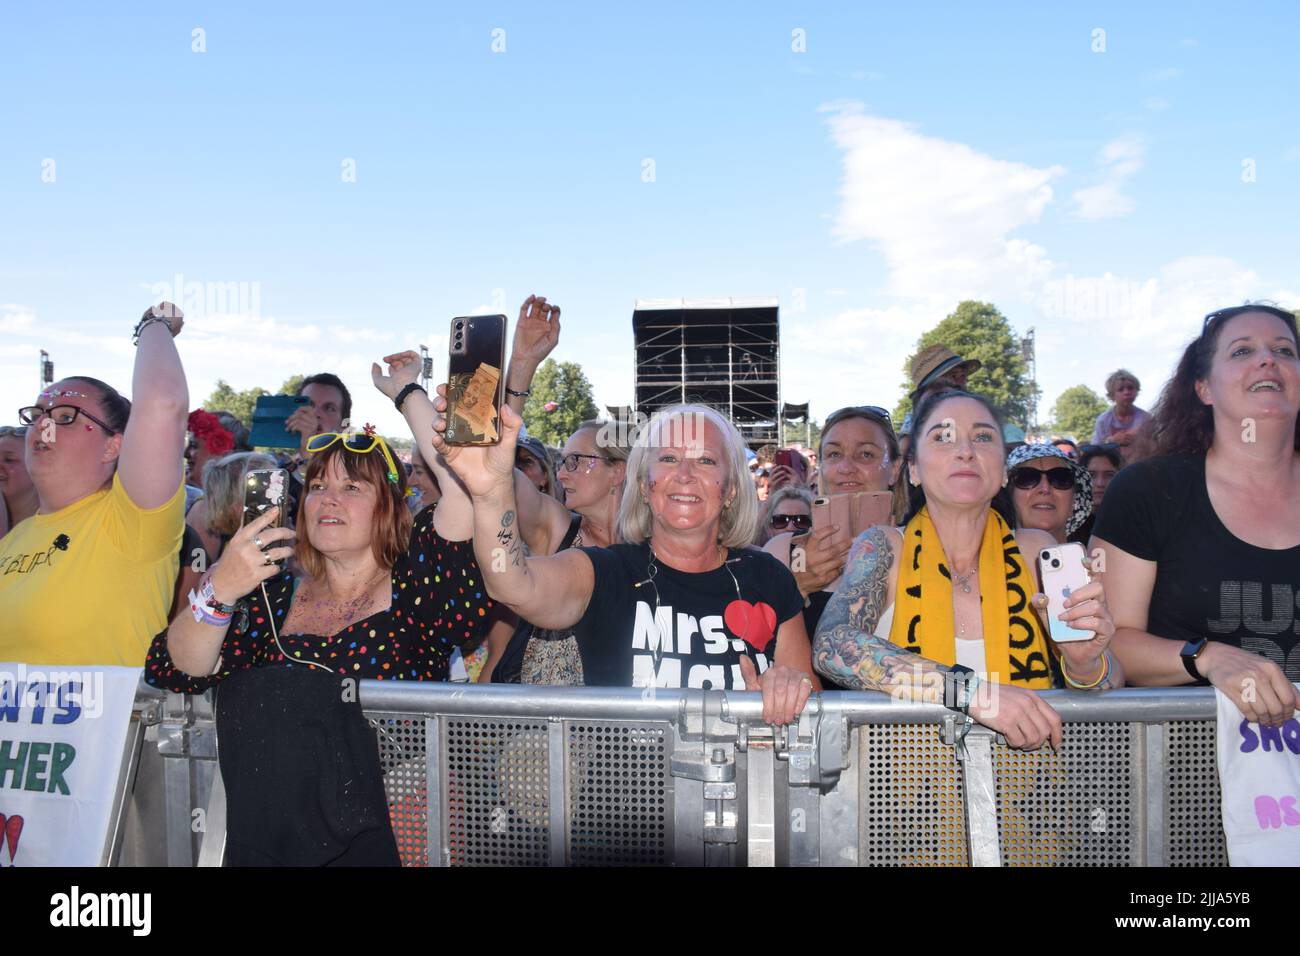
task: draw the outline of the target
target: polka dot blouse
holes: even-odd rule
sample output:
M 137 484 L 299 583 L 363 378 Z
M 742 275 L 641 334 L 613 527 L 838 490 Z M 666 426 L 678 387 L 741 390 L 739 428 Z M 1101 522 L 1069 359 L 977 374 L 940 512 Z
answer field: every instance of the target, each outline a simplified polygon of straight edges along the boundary
M 310 660 L 324 665 L 341 675 L 364 679 L 447 681 L 452 649 L 486 633 L 492 601 L 486 595 L 470 541 L 454 542 L 441 538 L 433 529 L 433 509 L 427 509 L 415 518 L 409 547 L 392 568 L 392 607 L 351 625 L 333 636 L 286 634 L 281 630 L 292 600 L 294 580 L 288 571 L 266 581 L 266 590 L 282 646 L 292 660 Z M 167 648 L 166 631 L 155 638 L 146 661 L 145 678 L 151 685 L 177 692 L 200 693 L 242 668 L 283 665 L 287 660 L 275 643 L 260 587 L 240 603 L 222 646 L 220 670 L 210 677 L 196 678 L 175 669 Z

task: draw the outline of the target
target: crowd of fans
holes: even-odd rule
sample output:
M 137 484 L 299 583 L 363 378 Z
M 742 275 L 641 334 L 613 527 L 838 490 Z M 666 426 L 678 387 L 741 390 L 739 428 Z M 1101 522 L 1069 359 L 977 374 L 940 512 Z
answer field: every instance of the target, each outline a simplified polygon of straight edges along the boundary
M 765 720 L 789 724 L 817 689 L 879 690 L 943 703 L 1028 749 L 1061 742 L 1061 719 L 1039 691 L 1212 683 L 1252 720 L 1277 726 L 1295 712 L 1300 668 L 1300 363 L 1295 315 L 1269 305 L 1243 305 L 1207 315 L 1150 414 L 1135 405 L 1140 383 L 1123 368 L 1106 379 L 1107 408 L 1090 436 L 1027 438 L 969 385 L 981 364 L 934 345 L 912 362 L 912 411 L 901 424 L 876 404 L 841 408 L 827 417 L 816 448 L 748 448 L 737 427 L 715 408 L 688 404 L 662 410 L 632 436 L 620 422 L 584 421 L 558 450 L 526 434 L 520 418 L 535 370 L 560 341 L 560 308 L 530 295 L 516 324 L 496 445 L 447 445 L 445 385 L 427 395 L 415 352 L 395 353 L 373 367 L 372 382 L 405 416 L 413 447 L 406 462 L 373 429 L 352 427 L 349 386 L 331 372 L 305 376 L 288 427 L 299 447 L 269 452 L 250 447 L 248 428 L 224 410 L 192 409 L 175 339 L 185 318 L 167 302 L 148 310 L 137 325 L 131 401 L 100 380 L 77 375 L 51 384 L 0 433 L 0 660 L 73 665 L 143 665 L 150 684 L 188 693 L 216 687 L 221 767 L 229 795 L 228 854 L 231 863 L 368 864 L 397 862 L 373 735 L 347 682 L 359 679 L 733 688 L 761 691 Z M 1055 642 L 1036 561 L 1042 551 L 1081 543 L 1091 582 L 1069 595 L 1061 619 L 1092 638 Z M 245 476 L 283 468 L 282 504 L 252 519 L 244 511 Z

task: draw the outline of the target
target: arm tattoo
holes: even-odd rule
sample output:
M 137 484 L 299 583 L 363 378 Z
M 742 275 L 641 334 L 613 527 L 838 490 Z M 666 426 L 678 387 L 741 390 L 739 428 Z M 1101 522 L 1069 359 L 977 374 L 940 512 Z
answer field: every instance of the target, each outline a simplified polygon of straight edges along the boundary
M 511 564 L 515 567 L 523 567 L 527 574 L 527 568 L 524 562 L 524 553 L 519 540 L 512 529 L 516 518 L 516 512 L 512 510 L 506 510 L 501 517 L 501 529 L 497 533 L 496 537 L 506 549 L 511 558 Z
M 855 543 L 847 560 L 842 584 L 828 604 L 819 622 L 814 643 L 814 665 L 817 671 L 839 684 L 855 689 L 894 692 L 913 699 L 933 696 L 925 690 L 942 692 L 942 681 L 924 679 L 925 672 L 948 670 L 940 665 L 911 653 L 874 632 L 885 609 L 890 571 L 895 558 L 885 530 L 874 528 L 864 533 Z

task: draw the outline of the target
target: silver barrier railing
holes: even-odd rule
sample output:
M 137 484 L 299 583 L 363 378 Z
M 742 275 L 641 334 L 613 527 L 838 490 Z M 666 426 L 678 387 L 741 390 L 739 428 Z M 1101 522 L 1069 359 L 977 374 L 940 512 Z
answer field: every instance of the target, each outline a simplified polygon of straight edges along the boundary
M 959 743 L 960 719 L 942 707 L 896 702 L 880 694 L 826 693 L 812 700 L 797 726 L 778 731 L 763 724 L 758 694 L 696 691 L 486 686 L 364 681 L 359 695 L 375 728 L 395 835 L 406 865 L 1085 865 L 1226 866 L 1215 750 L 1212 689 L 1130 689 L 1094 695 L 1060 691 L 1045 695 L 1064 719 L 1061 751 L 1018 752 L 978 725 Z M 224 803 L 208 699 L 158 694 L 136 710 L 144 730 L 135 779 L 123 807 L 121 863 L 218 864 L 224 847 Z

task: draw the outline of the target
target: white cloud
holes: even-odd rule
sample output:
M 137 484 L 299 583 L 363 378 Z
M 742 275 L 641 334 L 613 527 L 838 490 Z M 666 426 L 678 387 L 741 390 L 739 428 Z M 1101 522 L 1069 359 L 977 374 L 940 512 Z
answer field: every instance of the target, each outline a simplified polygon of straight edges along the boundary
M 1065 171 L 1060 165 L 1042 169 L 990 157 L 965 145 L 923 135 L 910 124 L 865 114 L 857 103 L 827 106 L 833 141 L 844 151 L 841 203 L 832 233 L 841 241 L 867 240 L 882 253 L 891 270 L 890 294 L 924 298 L 936 304 L 993 292 L 1019 295 L 1025 282 L 1051 269 L 1042 249 L 1010 234 L 1037 221 L 1052 198 L 1051 181 Z
M 1072 194 L 1074 218 L 1087 221 L 1117 218 L 1128 214 L 1134 207 L 1133 200 L 1122 192 L 1127 180 L 1142 168 L 1145 155 L 1145 145 L 1139 136 L 1129 134 L 1110 141 L 1102 148 L 1099 157 L 1103 181 L 1096 185 L 1076 190 Z
M 1211 309 L 1263 297 L 1294 307 L 1300 300 L 1300 274 L 1292 273 L 1280 284 L 1227 257 L 1176 257 L 1149 276 L 1126 275 L 1121 268 L 1098 275 L 1077 275 L 1051 262 L 1047 250 L 1019 232 L 1031 228 L 1051 199 L 1050 181 L 1060 167 L 1043 170 L 987 157 L 964 145 L 920 135 L 904 123 L 865 116 L 859 106 L 832 107 L 832 139 L 845 151 L 841 204 L 833 234 L 844 241 L 867 239 L 884 259 L 890 271 L 887 288 L 895 304 L 783 322 L 783 392 L 789 401 L 815 400 L 814 416 L 821 417 L 839 405 L 872 402 L 893 406 L 899 395 L 903 363 L 921 333 L 932 327 L 964 297 L 992 301 L 1005 313 L 1019 335 L 1035 327 L 1041 419 L 1048 417 L 1059 392 L 1082 381 L 1100 392 L 1106 375 L 1121 365 L 1132 369 L 1144 382 L 1143 402 L 1152 403 L 1188 341 L 1198 333 L 1202 316 Z M 1094 212 L 1132 207 L 1119 187 L 1142 167 L 1146 148 L 1137 136 L 1124 136 L 1107 143 L 1098 154 L 1105 180 L 1073 201 Z
M 9 334 L 31 334 L 34 330 L 36 316 L 33 311 L 23 306 L 15 304 L 0 304 L 0 333 Z

